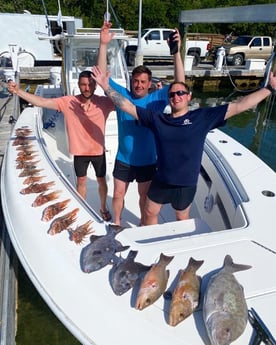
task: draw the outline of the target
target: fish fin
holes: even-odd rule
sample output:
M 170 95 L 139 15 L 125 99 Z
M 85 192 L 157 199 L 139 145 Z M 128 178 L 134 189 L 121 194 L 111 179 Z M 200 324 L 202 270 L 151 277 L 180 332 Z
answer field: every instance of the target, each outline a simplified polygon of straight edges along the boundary
M 126 250 L 130 248 L 130 246 L 123 246 L 120 244 L 121 245 L 116 248 L 116 252 L 120 252 Z
M 233 273 L 239 271 L 247 270 L 253 267 L 249 265 L 239 264 L 234 263 L 232 257 L 230 255 L 226 255 L 224 261 L 223 268 L 229 272 Z
M 136 257 L 138 253 L 138 251 L 130 250 L 128 254 L 127 259 L 130 259 L 134 261 L 134 260 Z
M 98 239 L 104 236 L 92 235 L 90 237 L 90 242 L 96 241 Z
M 108 224 L 107 227 L 108 225 L 108 230 L 111 232 L 115 232 L 113 233 L 117 234 L 125 229 L 126 228 L 115 224 Z
M 159 262 L 163 261 L 163 262 L 167 263 L 165 264 L 167 265 L 173 260 L 174 256 L 166 256 L 165 254 L 161 253 L 160 255 Z
M 196 271 L 201 267 L 204 262 L 204 260 L 196 260 L 192 257 L 190 257 L 189 262 L 187 268 L 189 270 L 191 270 L 195 272 Z

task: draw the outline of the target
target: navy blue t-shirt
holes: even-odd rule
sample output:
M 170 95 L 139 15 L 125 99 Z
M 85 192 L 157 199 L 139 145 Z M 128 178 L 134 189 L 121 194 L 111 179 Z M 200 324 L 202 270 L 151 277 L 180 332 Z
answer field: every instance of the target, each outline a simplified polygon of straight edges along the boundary
M 186 186 L 196 186 L 200 169 L 204 143 L 207 135 L 210 130 L 223 125 L 227 122 L 224 119 L 229 104 L 222 105 L 222 106 L 201 108 L 191 111 L 182 116 L 174 118 L 169 114 L 161 113 L 138 107 L 137 112 L 141 124 L 150 128 L 153 132 L 155 137 L 157 152 L 157 177 L 160 181 L 171 185 Z

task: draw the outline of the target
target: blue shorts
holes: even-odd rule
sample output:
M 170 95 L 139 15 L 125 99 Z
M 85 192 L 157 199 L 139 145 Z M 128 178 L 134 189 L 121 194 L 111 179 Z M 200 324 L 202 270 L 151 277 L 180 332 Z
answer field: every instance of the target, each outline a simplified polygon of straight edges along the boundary
M 132 182 L 135 180 L 139 183 L 151 181 L 154 174 L 155 174 L 156 170 L 156 164 L 143 166 L 137 166 L 129 165 L 120 161 L 116 159 L 114 168 L 113 173 L 113 177 L 119 180 L 126 182 Z
M 191 204 L 194 198 L 196 191 L 196 186 L 181 186 L 171 185 L 161 182 L 157 179 L 153 179 L 150 186 L 148 193 L 148 198 L 154 202 L 161 204 L 170 204 L 174 209 L 179 211 L 184 210 Z
M 105 152 L 103 155 L 97 156 L 74 156 L 74 166 L 75 172 L 77 177 L 83 177 L 87 175 L 87 171 L 90 161 L 93 166 L 96 176 L 97 177 L 105 177 L 106 173 L 106 159 Z

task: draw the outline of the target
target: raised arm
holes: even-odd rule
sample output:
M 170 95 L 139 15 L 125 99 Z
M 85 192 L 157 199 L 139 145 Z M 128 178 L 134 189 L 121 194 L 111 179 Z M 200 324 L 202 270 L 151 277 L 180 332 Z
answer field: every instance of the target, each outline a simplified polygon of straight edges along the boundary
M 105 21 L 101 29 L 100 36 L 100 42 L 98 54 L 97 64 L 101 69 L 102 72 L 105 73 L 107 72 L 107 48 L 114 35 L 114 33 L 110 33 L 110 29 L 113 23 Z
M 112 100 L 115 105 L 135 118 L 138 119 L 137 111 L 136 110 L 136 106 L 127 99 L 110 87 L 109 82 L 109 73 L 103 73 L 100 68 L 99 66 L 94 66 L 92 69 L 92 73 L 93 73 L 92 77 L 96 82 L 99 86 L 101 86 L 107 96 Z
M 10 93 L 18 95 L 19 97 L 23 99 L 27 102 L 30 103 L 35 106 L 51 109 L 55 109 L 56 111 L 56 104 L 53 99 L 49 98 L 45 98 L 26 92 L 18 87 L 18 85 L 13 81 L 9 81 L 8 84 L 8 90 Z
M 185 72 L 183 62 L 183 60 L 181 56 L 181 37 L 178 29 L 176 27 L 175 29 L 174 40 L 177 41 L 178 45 L 178 51 L 175 55 L 174 53 L 174 77 L 175 81 L 181 82 L 185 82 Z
M 254 107 L 272 93 L 271 92 L 271 91 L 265 87 L 264 87 L 255 92 L 243 97 L 239 100 L 237 102 L 233 102 L 229 104 L 227 112 L 225 116 L 225 119 L 229 118 L 242 112 L 246 111 L 246 110 Z M 275 77 L 272 71 L 270 75 L 270 80 L 269 84 L 274 91 L 276 92 L 276 75 Z

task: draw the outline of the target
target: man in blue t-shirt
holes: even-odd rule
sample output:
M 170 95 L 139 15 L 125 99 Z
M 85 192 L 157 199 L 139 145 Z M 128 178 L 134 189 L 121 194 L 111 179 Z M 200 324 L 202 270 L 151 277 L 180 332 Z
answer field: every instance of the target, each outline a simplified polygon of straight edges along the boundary
M 121 214 L 124 206 L 124 198 L 130 182 L 137 181 L 139 197 L 139 205 L 141 214 L 140 225 L 144 225 L 143 211 L 149 186 L 156 169 L 156 151 L 154 138 L 152 133 L 147 127 L 139 126 L 136 120 L 126 112 L 116 107 L 118 126 L 118 149 L 113 173 L 114 181 L 113 206 L 114 218 L 113 220 L 115 224 L 120 225 Z M 152 73 L 146 66 L 138 66 L 132 71 L 131 86 L 131 91 L 114 82 L 111 78 L 110 83 L 114 89 L 135 104 L 143 108 L 149 108 L 162 111 L 168 103 L 168 86 L 153 92 L 149 92 L 152 82 Z M 112 24 L 106 21 L 101 30 L 101 35 L 98 59 L 98 64 L 103 72 L 106 72 L 107 66 L 107 46 L 114 35 L 108 31 Z M 183 62 L 180 53 L 181 38 L 177 29 L 175 29 L 174 39 L 178 44 L 178 52 L 174 53 L 175 80 L 185 82 Z
M 189 219 L 189 210 L 195 194 L 201 163 L 205 138 L 210 130 L 223 125 L 227 119 L 255 106 L 272 93 L 276 94 L 276 76 L 271 72 L 269 85 L 234 102 L 220 106 L 201 108 L 191 111 L 187 108 L 191 99 L 191 94 L 188 85 L 182 82 L 174 82 L 169 86 L 168 93 L 171 109 L 170 113 L 141 108 L 120 95 L 109 85 L 109 80 L 96 65 L 93 69 L 93 78 L 113 101 L 115 105 L 134 117 L 142 125 L 147 127 L 153 132 L 156 143 L 157 153 L 157 169 L 149 189 L 145 206 L 145 225 L 158 224 L 158 215 L 163 204 L 170 203 L 175 210 L 177 220 Z

